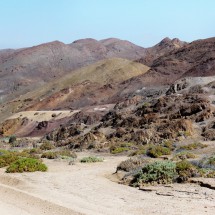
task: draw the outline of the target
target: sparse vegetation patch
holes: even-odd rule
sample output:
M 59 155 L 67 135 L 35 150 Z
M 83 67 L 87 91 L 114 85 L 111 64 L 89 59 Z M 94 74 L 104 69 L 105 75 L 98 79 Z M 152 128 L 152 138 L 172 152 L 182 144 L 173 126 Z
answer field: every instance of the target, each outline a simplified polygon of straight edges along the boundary
M 104 159 L 99 157 L 91 156 L 87 157 L 85 157 L 80 160 L 81 163 L 92 163 L 99 162 L 103 162 Z

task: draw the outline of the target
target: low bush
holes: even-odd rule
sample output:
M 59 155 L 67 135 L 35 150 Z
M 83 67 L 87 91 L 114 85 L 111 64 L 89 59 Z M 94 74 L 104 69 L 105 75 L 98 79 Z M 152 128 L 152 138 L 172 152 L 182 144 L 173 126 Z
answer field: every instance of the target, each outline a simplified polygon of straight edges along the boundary
M 7 152 L 9 153 L 6 153 L 0 156 L 0 168 L 5 167 L 9 165 L 13 162 L 17 160 L 18 160 L 19 157 L 18 157 L 16 153 L 11 152 Z
M 133 157 L 127 160 L 121 162 L 117 167 L 116 172 L 120 170 L 122 170 L 128 172 L 132 171 L 138 168 L 143 166 L 144 165 L 149 163 L 150 162 L 149 159 L 147 159 L 141 156 L 136 156 L 138 157 Z
M 188 180 L 188 179 L 197 175 L 198 175 L 198 171 L 196 167 L 193 164 L 186 160 L 182 160 L 182 161 L 176 163 L 176 170 L 178 175 L 177 180 L 179 182 L 184 182 Z
M 10 153 L 11 152 L 3 149 L 0 149 L 0 156 L 7 154 L 8 154 Z
M 41 156 L 41 158 L 54 159 L 58 158 L 58 153 L 56 152 L 44 152 Z
M 161 143 L 162 146 L 171 150 L 173 150 L 175 148 L 173 144 L 173 141 L 171 140 L 164 140 L 162 144 Z
M 195 142 L 184 146 L 181 146 L 180 149 L 189 150 L 201 149 L 206 147 L 208 146 L 199 142 Z
M 68 157 L 73 158 L 77 158 L 77 157 L 76 153 L 69 150 L 60 150 L 62 151 L 57 151 L 57 154 L 62 157 Z
M 146 155 L 146 146 L 139 146 L 139 148 L 133 151 L 128 155 L 130 156 L 135 156 L 142 155 Z
M 42 143 L 40 147 L 41 150 L 50 150 L 55 148 L 53 144 L 47 141 L 47 142 Z
M 101 158 L 93 156 L 88 156 L 90 157 L 85 157 L 80 160 L 81 163 L 90 163 L 99 162 L 103 162 L 103 158 Z
M 132 185 L 137 186 L 137 185 L 148 184 L 163 184 L 172 183 L 174 180 L 177 174 L 176 173 L 176 164 L 172 162 L 168 161 L 156 161 L 156 162 L 145 165 L 138 174 L 136 174 L 133 181 L 132 180 Z
M 42 154 L 42 150 L 39 148 L 32 148 L 34 149 L 30 149 L 29 152 L 31 154 Z
M 215 170 L 208 168 L 199 168 L 198 171 L 201 177 L 210 178 L 215 178 Z
M 6 170 L 7 173 L 14 173 L 19 172 L 17 173 L 27 172 L 44 171 L 42 172 L 47 171 L 47 166 L 40 161 L 40 160 L 29 158 L 19 158 L 19 159 L 12 163 L 10 165 Z
M 77 156 L 75 152 L 71 152 L 70 150 L 62 150 L 58 151 L 53 151 L 55 152 L 51 151 L 45 152 L 41 155 L 41 158 L 53 159 L 60 158 L 64 159 L 69 158 L 77 158 Z
M 177 153 L 174 157 L 173 160 L 180 160 L 191 159 L 196 158 L 196 155 L 190 152 L 179 152 L 181 153 Z
M 169 155 L 171 154 L 171 150 L 168 148 L 158 145 L 154 146 L 149 147 L 149 148 L 146 153 L 149 157 L 156 158 L 157 158 L 163 155 Z
M 197 161 L 193 161 L 193 164 L 198 167 L 201 168 L 203 168 L 215 170 L 215 155 L 210 155 L 212 156 L 206 156 L 202 158 L 203 159 Z
M 0 168 L 10 165 L 11 163 L 19 159 L 20 158 L 31 158 L 38 159 L 41 158 L 37 155 L 35 154 L 31 154 L 30 155 L 29 150 L 23 150 L 22 152 L 8 151 L 4 150 L 0 150 Z
M 130 150 L 131 150 L 134 145 L 134 143 L 128 142 L 118 142 L 116 141 L 110 148 L 110 153 L 115 154 L 116 154 L 129 151 Z
M 112 154 L 117 154 L 131 150 L 127 147 L 112 147 L 111 146 L 110 151 Z

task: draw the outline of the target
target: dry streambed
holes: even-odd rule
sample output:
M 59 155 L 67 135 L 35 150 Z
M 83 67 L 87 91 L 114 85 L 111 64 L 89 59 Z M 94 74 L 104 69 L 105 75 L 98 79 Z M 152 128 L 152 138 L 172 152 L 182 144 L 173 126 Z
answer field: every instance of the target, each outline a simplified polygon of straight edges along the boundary
M 122 157 L 106 156 L 104 162 L 98 163 L 78 163 L 71 165 L 64 161 L 55 161 L 49 160 L 45 161 L 49 167 L 49 171 L 45 173 L 40 172 L 16 174 L 5 174 L 1 168 L 0 177 L 0 205 L 3 210 L 8 211 L 8 214 L 47 214 L 71 214 L 104 215 L 120 214 L 124 215 L 157 214 L 214 214 L 215 206 L 215 191 L 195 184 L 176 184 L 168 186 L 150 187 L 138 189 L 119 184 L 115 182 L 114 173 L 118 164 L 127 157 Z M 15 208 L 13 213 L 9 212 Z M 79 154 L 80 157 L 86 154 Z M 11 209 L 8 205 L 12 205 Z

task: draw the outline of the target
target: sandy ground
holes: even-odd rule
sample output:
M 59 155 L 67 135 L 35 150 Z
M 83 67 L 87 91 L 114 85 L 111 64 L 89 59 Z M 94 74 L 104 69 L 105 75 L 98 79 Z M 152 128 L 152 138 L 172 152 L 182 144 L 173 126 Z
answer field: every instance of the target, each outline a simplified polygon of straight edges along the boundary
M 25 111 L 13 114 L 13 115 L 8 118 L 9 119 L 15 119 L 20 117 L 23 118 L 27 118 L 34 121 L 47 121 L 55 119 L 55 120 L 62 119 L 62 118 L 69 117 L 80 111 L 80 110 L 71 111 L 69 110 L 61 110 L 59 111 Z M 56 116 L 54 117 L 51 115 L 55 114 Z
M 71 215 L 75 214 L 98 215 L 113 215 L 117 214 L 124 215 L 167 214 L 183 215 L 186 214 L 192 215 L 201 214 L 214 214 L 215 208 L 215 191 L 207 188 L 204 188 L 194 184 L 179 184 L 163 187 L 165 186 L 158 187 L 150 192 L 138 190 L 138 189 L 119 184 L 113 181 L 114 178 L 112 174 L 115 172 L 116 167 L 119 162 L 126 159 L 126 157 L 118 157 L 108 156 L 103 163 L 83 164 L 78 162 L 74 165 L 70 165 L 65 161 L 59 161 L 47 160 L 45 161 L 49 167 L 49 171 L 45 173 L 40 172 L 17 174 L 6 174 L 1 168 L 0 177 L 0 206 L 1 214 L 18 215 L 23 215 L 28 214 L 35 215 L 44 214 L 53 215 L 58 214 Z M 83 156 L 84 154 L 78 155 Z

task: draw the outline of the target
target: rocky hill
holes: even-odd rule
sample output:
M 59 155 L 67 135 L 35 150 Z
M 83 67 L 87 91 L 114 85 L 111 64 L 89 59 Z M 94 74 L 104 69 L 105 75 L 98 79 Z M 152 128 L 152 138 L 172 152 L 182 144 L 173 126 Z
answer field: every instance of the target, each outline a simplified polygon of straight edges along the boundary
M 176 39 L 172 39 L 166 38 L 156 45 L 150 48 L 144 49 L 129 42 L 113 38 L 98 41 L 91 39 L 79 40 L 67 45 L 57 41 L 29 48 L 17 50 L 4 50 L 0 52 L 0 68 L 1 72 L 0 89 L 1 102 L 0 107 L 0 119 L 3 121 L 15 113 L 22 111 L 34 111 L 79 110 L 78 114 L 72 117 L 62 120 L 55 124 L 54 128 L 61 124 L 75 120 L 75 122 L 96 123 L 115 106 L 121 111 L 125 109 L 130 111 L 141 104 L 151 102 L 151 99 L 158 99 L 163 96 L 167 96 L 186 88 L 189 94 L 190 92 L 186 86 L 192 86 L 194 91 L 191 91 L 191 96 L 195 104 L 195 90 L 202 92 L 202 87 L 210 82 L 210 78 L 203 82 L 199 81 L 204 79 L 189 79 L 192 81 L 176 81 L 188 77 L 199 77 L 215 75 L 215 56 L 215 38 L 195 41 L 189 44 Z M 19 120 L 19 124 L 18 128 L 23 124 L 28 125 L 28 123 L 24 118 L 24 122 Z M 4 126 L 9 127 L 14 125 L 10 120 Z M 178 102 L 181 98 L 172 98 L 171 100 Z M 40 122 L 36 122 L 32 128 L 34 130 Z M 169 98 L 165 97 L 164 101 L 169 104 Z M 185 106 L 189 107 L 189 97 Z M 165 114 L 167 118 L 172 113 L 169 112 Z M 183 98 L 186 101 L 186 92 Z M 155 114 L 152 110 L 151 115 Z M 16 128 L 11 130 L 15 132 Z M 198 88 L 200 83 L 201 89 Z M 210 98 L 214 97 L 209 94 Z M 155 132 L 158 132 L 156 127 Z
M 146 50 L 127 41 L 123 41 L 118 39 L 110 39 L 99 41 L 92 39 L 77 40 L 70 44 L 66 44 L 56 41 L 32 47 L 18 50 L 4 50 L 0 51 L 0 84 L 1 100 L 9 99 L 8 94 L 12 97 L 14 92 L 21 95 L 47 83 L 52 80 L 57 79 L 68 73 L 69 73 L 75 69 L 91 64 L 103 59 L 116 57 L 134 60 L 146 55 Z M 3 96 L 7 94 L 7 98 Z

